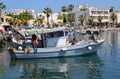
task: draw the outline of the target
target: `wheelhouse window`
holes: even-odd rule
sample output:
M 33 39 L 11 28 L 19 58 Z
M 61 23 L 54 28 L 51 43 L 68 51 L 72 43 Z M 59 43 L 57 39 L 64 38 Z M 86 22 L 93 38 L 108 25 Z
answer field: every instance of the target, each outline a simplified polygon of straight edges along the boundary
M 60 37 L 64 36 L 64 32 L 62 31 L 56 31 L 55 33 L 55 37 Z
M 50 33 L 46 33 L 45 36 L 47 38 L 53 38 L 54 37 L 54 33 L 52 32 Z
M 68 34 L 68 31 L 65 31 L 65 36 L 69 35 Z

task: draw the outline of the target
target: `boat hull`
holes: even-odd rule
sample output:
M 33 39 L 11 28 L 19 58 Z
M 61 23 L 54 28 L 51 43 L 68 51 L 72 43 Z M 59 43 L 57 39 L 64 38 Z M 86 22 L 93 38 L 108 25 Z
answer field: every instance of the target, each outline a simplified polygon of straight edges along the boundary
M 83 45 L 85 44 L 81 45 L 75 45 L 64 47 L 50 48 L 37 48 L 37 51 L 31 50 L 31 52 L 30 53 L 26 53 L 26 55 L 24 55 L 23 51 L 10 51 L 11 57 L 12 58 L 23 59 L 38 58 L 52 58 L 61 57 L 65 57 L 80 56 L 87 55 L 95 53 L 97 53 L 97 52 L 100 48 L 102 44 L 104 41 L 105 40 L 100 41 L 99 43 L 87 44 Z

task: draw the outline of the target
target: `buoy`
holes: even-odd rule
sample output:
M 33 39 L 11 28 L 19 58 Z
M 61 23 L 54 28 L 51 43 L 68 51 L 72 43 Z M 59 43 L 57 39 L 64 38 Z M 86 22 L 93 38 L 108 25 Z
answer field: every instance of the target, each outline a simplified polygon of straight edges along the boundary
M 89 48 L 87 49 L 92 50 L 92 47 L 90 46 L 87 47 Z

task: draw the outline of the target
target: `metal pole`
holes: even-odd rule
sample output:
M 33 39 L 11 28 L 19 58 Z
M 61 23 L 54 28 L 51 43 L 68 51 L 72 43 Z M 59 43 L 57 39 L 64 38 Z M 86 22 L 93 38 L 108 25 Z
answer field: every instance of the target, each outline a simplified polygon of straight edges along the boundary
M 2 11 L 1 8 L 1 4 L 0 7 L 0 26 L 2 21 L 1 20 Z

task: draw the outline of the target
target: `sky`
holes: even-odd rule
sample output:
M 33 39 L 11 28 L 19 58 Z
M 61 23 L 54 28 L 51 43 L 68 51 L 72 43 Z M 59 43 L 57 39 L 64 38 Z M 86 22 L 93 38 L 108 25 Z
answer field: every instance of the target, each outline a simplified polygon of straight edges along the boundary
M 0 0 L 1 1 L 6 5 L 6 10 L 5 8 L 4 12 L 9 12 L 13 9 L 31 9 L 35 11 L 36 12 L 43 12 L 44 8 L 48 7 L 52 9 L 53 12 L 61 12 L 61 7 L 64 6 L 68 7 L 68 5 L 73 4 L 74 6 L 74 11 L 78 5 L 86 5 L 86 3 L 89 7 L 93 7 L 105 9 L 110 9 L 111 6 L 113 6 L 116 8 L 114 9 L 120 11 L 120 0 Z

